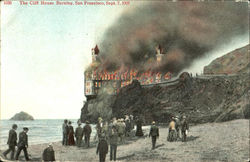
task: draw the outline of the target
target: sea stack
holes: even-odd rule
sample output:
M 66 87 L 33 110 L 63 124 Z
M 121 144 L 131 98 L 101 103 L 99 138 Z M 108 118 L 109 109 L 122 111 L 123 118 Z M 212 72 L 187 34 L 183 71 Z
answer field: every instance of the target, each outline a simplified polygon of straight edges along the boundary
M 10 120 L 23 121 L 30 120 L 34 120 L 34 118 L 32 116 L 25 112 L 21 111 L 20 113 L 16 113 Z

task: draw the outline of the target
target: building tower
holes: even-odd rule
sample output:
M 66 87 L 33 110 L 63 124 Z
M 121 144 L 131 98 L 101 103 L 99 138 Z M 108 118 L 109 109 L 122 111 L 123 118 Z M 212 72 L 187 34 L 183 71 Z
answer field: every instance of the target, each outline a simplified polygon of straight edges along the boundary
M 156 59 L 158 64 L 162 61 L 163 53 L 162 55 L 163 51 L 163 48 L 159 45 L 155 48 L 156 50 Z
M 98 54 L 99 54 L 99 49 L 97 45 L 96 45 L 94 49 L 93 47 L 91 51 L 92 53 L 92 63 L 96 62 Z

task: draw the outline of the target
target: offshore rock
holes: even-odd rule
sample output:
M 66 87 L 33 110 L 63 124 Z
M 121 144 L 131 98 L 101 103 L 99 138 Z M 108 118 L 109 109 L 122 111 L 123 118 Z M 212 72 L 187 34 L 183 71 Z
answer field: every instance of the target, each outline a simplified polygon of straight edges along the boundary
M 34 118 L 32 116 L 25 112 L 21 111 L 20 113 L 16 113 L 10 120 L 22 121 L 29 120 L 34 120 Z

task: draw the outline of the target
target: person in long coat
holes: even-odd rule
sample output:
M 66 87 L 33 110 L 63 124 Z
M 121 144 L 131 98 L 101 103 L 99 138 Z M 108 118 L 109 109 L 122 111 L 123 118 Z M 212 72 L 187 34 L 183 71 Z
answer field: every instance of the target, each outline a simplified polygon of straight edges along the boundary
M 155 125 L 155 121 L 153 121 L 150 129 L 149 136 L 150 137 L 152 138 L 152 150 L 155 149 L 156 139 L 159 138 L 159 128 Z
M 63 134 L 62 145 L 68 145 L 68 130 L 69 132 L 68 127 L 68 120 L 65 119 L 63 124 L 62 127 Z
M 86 121 L 86 124 L 83 129 L 84 134 L 85 138 L 84 137 L 85 143 L 87 146 L 88 148 L 90 145 L 90 137 L 92 130 L 90 124 L 89 126 L 89 121 Z
M 24 127 L 22 132 L 19 133 L 19 139 L 17 147 L 18 146 L 17 152 L 15 158 L 17 161 L 22 150 L 24 151 L 24 153 L 26 161 L 27 161 L 31 160 L 29 159 L 27 150 L 28 146 L 28 137 L 27 133 L 29 129 L 26 127 Z
M 81 127 L 81 123 L 78 122 L 78 126 L 75 131 L 76 143 L 77 146 L 80 147 L 82 142 L 83 134 L 83 128 Z
M 136 121 L 136 134 L 135 135 L 140 137 L 144 135 L 142 129 L 142 123 L 141 119 L 138 118 Z
M 112 126 L 112 129 L 109 135 L 110 149 L 110 161 L 114 160 L 115 162 L 116 160 L 116 156 L 118 141 L 118 135 L 117 130 L 115 126 Z
M 182 142 L 186 142 L 187 132 L 189 130 L 189 126 L 187 121 L 186 116 L 183 116 L 181 123 L 181 130 L 182 138 Z
M 7 143 L 9 146 L 9 147 L 3 154 L 5 158 L 10 151 L 11 153 L 11 160 L 15 160 L 14 159 L 15 148 L 17 144 L 17 134 L 16 132 L 17 126 L 18 125 L 14 124 L 13 123 L 12 128 L 9 132 L 8 140 Z
M 70 120 L 69 123 L 69 128 L 68 141 L 68 145 L 75 145 L 74 134 L 74 129 L 72 125 L 71 126 L 72 122 Z
M 101 134 L 100 137 L 100 139 L 97 146 L 96 154 L 99 154 L 99 161 L 101 162 L 105 162 L 106 156 L 106 155 L 108 152 L 108 144 L 105 138 L 105 134 Z

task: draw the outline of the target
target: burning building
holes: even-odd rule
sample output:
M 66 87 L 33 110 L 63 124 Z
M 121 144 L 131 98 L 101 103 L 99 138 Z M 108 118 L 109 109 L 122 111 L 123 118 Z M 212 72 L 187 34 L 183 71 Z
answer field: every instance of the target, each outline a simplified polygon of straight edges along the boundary
M 100 89 L 104 87 L 107 88 L 109 94 L 113 94 L 114 95 L 118 93 L 121 88 L 130 84 L 133 80 L 137 80 L 139 81 L 141 85 L 145 85 L 154 84 L 160 83 L 168 80 L 171 79 L 171 73 L 169 72 L 163 74 L 162 72 L 156 72 L 149 69 L 149 70 L 142 72 L 132 68 L 124 71 L 120 71 L 119 69 L 115 71 L 107 71 L 100 68 L 97 63 L 97 67 L 93 68 L 92 67 L 84 72 L 84 79 L 85 77 L 84 83 L 84 87 L 85 95 L 87 99 L 88 100 L 92 98 L 95 98 L 98 93 Z M 99 53 L 100 52 L 98 46 L 96 45 L 94 49 L 93 47 L 91 51 L 92 53 L 92 64 L 96 64 L 96 63 L 101 60 L 98 59 Z M 155 60 L 158 65 L 162 60 L 163 55 L 163 50 L 161 46 L 160 45 L 156 47 L 156 58 Z

